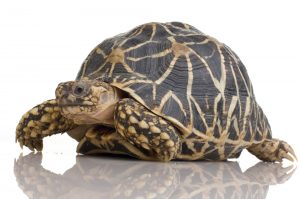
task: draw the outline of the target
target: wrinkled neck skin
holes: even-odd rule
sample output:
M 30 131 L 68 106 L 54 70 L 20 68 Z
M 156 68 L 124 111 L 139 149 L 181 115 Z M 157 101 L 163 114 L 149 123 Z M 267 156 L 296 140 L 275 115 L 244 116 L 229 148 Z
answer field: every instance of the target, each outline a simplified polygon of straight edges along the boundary
M 117 88 L 110 85 L 106 83 L 95 80 L 81 80 L 79 81 L 75 81 L 67 82 L 59 84 L 56 90 L 56 97 L 58 102 L 61 109 L 62 114 L 67 118 L 72 119 L 75 123 L 79 125 L 90 124 L 99 124 L 107 126 L 114 126 L 114 113 L 117 102 L 125 96 L 124 92 Z
M 105 108 L 103 109 L 105 110 L 98 111 L 93 114 L 89 114 L 89 115 L 78 113 L 77 116 L 72 117 L 71 119 L 73 119 L 74 123 L 81 125 L 84 124 L 99 124 L 112 127 L 114 126 L 114 111 L 116 104 L 116 103 L 113 104 Z

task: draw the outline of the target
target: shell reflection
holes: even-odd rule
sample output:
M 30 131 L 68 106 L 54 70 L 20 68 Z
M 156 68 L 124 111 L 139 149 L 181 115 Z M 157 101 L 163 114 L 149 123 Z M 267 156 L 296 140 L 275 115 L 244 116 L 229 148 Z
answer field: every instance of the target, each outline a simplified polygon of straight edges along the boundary
M 45 199 L 62 198 L 91 198 L 184 198 L 236 198 L 247 199 L 254 198 L 259 199 L 266 198 L 269 186 L 282 183 L 289 179 L 294 171 L 292 166 L 283 168 L 281 164 L 267 163 L 260 162 L 254 166 L 242 172 L 237 162 L 171 162 L 167 163 L 155 162 L 143 162 L 132 159 L 125 159 L 119 160 L 108 157 L 99 157 L 77 156 L 76 164 L 62 175 L 56 174 L 45 169 L 41 166 L 42 158 L 42 154 L 32 154 L 25 156 L 21 155 L 14 165 L 14 170 L 17 182 L 19 186 L 27 196 L 31 199 L 41 198 Z

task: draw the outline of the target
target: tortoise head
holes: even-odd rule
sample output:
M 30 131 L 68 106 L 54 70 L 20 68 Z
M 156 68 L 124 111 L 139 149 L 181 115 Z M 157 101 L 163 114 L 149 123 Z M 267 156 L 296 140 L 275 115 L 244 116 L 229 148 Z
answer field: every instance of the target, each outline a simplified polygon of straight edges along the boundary
M 63 115 L 67 118 L 72 119 L 75 123 L 80 124 L 100 124 L 113 125 L 113 114 L 115 106 L 121 97 L 120 91 L 117 89 L 104 82 L 95 80 L 80 80 L 78 81 L 72 81 L 60 83 L 57 88 L 55 93 L 58 104 L 61 108 L 62 115 Z

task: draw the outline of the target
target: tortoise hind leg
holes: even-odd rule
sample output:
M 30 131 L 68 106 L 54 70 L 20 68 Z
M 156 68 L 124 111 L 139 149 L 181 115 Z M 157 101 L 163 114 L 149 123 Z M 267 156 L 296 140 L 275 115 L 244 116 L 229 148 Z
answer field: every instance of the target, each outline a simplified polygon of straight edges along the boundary
M 91 127 L 85 131 L 85 135 L 80 141 L 77 147 L 77 152 L 83 154 L 89 155 L 100 154 L 117 154 L 128 155 L 137 158 L 141 157 L 147 160 L 151 160 L 153 159 L 142 152 L 142 151 L 127 141 L 117 133 L 114 128 L 107 127 L 99 125 Z
M 156 160 L 163 161 L 168 161 L 175 158 L 180 148 L 179 138 L 179 134 L 176 128 L 169 122 L 147 110 L 146 108 L 137 102 L 132 99 L 126 98 L 118 102 L 115 113 L 115 126 L 118 133 L 126 140 L 127 140 L 142 151 L 143 151 Z M 139 157 L 140 159 L 144 159 L 143 157 Z
M 37 149 L 35 150 L 41 151 L 43 147 L 42 139 L 47 136 L 51 136 L 51 135 L 64 132 L 72 129 L 76 127 L 74 123 L 61 115 L 57 102 L 53 99 L 54 100 L 49 100 L 42 103 L 34 107 L 26 113 L 24 114 L 19 123 L 16 130 L 16 139 L 20 144 L 21 147 L 26 146 L 31 150 Z
M 269 162 L 273 162 L 277 161 L 281 163 L 284 158 L 289 160 L 292 161 L 297 160 L 296 156 L 292 148 L 289 144 L 284 141 L 276 139 L 268 139 L 263 142 L 258 144 L 254 144 L 250 146 L 247 150 L 261 160 Z

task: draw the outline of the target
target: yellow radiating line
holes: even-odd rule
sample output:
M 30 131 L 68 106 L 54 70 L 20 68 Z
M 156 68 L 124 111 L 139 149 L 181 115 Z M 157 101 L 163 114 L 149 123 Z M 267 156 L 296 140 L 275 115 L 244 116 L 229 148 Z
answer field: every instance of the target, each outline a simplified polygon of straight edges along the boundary
M 240 98 L 239 87 L 237 81 L 236 75 L 234 70 L 233 68 L 233 64 L 231 63 L 231 59 L 230 62 L 230 66 L 232 73 L 236 89 L 238 98 L 240 112 L 239 110 L 239 117 L 241 118 L 242 111 L 240 110 L 242 110 Z M 228 49 L 224 48 L 225 51 L 228 51 L 226 50 Z M 236 67 L 238 67 L 237 65 Z
M 235 116 L 234 118 L 234 123 L 233 123 L 235 131 L 236 131 L 237 135 L 241 134 L 240 133 L 239 127 L 238 124 L 238 120 Z
M 101 48 L 97 47 L 96 52 L 96 53 L 102 55 L 105 59 L 107 56 Z
M 83 68 L 81 76 L 80 80 L 81 79 L 85 76 L 85 75 L 87 64 L 87 63 L 89 60 L 92 54 L 94 54 L 94 53 L 98 47 L 99 46 L 96 47 L 93 49 L 85 60 L 83 64 Z
M 190 118 L 190 123 L 192 128 L 194 124 L 193 119 L 194 119 L 193 116 L 193 109 L 192 111 L 190 96 L 192 96 L 192 92 L 193 78 L 193 70 L 192 63 L 191 63 L 189 55 L 186 55 L 187 64 L 188 68 L 188 78 L 187 91 L 186 95 L 187 93 L 187 98 L 189 106 Z
M 152 41 L 156 32 L 156 25 L 154 22 L 152 25 L 152 33 L 150 39 L 150 41 Z
M 161 52 L 155 54 L 142 57 L 137 58 L 131 57 L 126 57 L 126 59 L 132 61 L 136 62 L 142 60 L 142 59 L 151 58 L 155 58 L 162 57 L 172 52 L 172 49 L 170 48 L 168 49 L 167 49 Z
M 201 138 L 205 142 L 207 141 L 216 143 L 217 144 L 224 144 L 223 141 L 218 138 L 216 138 L 213 136 L 208 136 L 204 134 L 198 130 L 194 128 L 193 131 L 193 132 Z M 234 145 L 241 144 L 241 143 L 244 144 L 250 143 L 248 141 L 240 140 L 228 140 L 230 139 L 226 140 L 226 143 Z
M 115 68 L 115 63 L 112 63 L 112 65 L 109 72 L 109 77 L 111 77 L 113 72 Z
M 246 98 L 245 110 L 243 118 L 244 122 L 243 120 L 243 127 L 242 132 L 245 134 L 246 133 L 245 130 L 246 123 L 249 121 L 248 115 L 249 115 L 251 107 L 251 98 L 249 97 Z
M 141 29 L 138 31 L 139 32 L 134 35 L 132 36 L 137 36 L 141 34 L 146 26 L 147 25 L 141 25 L 143 26 L 139 28 Z
M 130 51 L 138 48 L 144 45 L 151 43 L 161 43 L 156 41 L 151 41 L 147 40 L 149 41 L 144 42 L 132 47 L 130 47 L 126 49 L 125 48 L 123 52 L 126 53 L 124 52 L 129 52 Z
M 225 130 L 221 133 L 226 134 L 228 133 L 228 129 L 229 129 L 232 117 L 233 112 L 236 106 L 238 100 L 236 99 L 239 97 L 235 96 L 232 96 L 231 102 L 227 113 L 227 117 Z
M 204 59 L 191 48 L 189 48 L 192 53 L 204 64 L 207 70 L 208 71 L 211 78 L 215 86 L 219 91 L 221 90 L 220 83 L 213 75 L 211 70 L 210 70 L 209 66 L 205 60 L 206 59 Z
M 172 94 L 172 98 L 176 101 L 179 106 L 181 110 L 184 114 L 186 117 L 186 112 L 181 101 L 180 100 L 173 92 Z
M 142 27 L 138 28 L 130 35 L 125 39 L 124 39 L 122 43 L 119 44 L 119 46 L 122 46 L 123 45 L 130 39 L 134 36 L 137 36 L 141 34 L 145 26 L 144 24 Z
M 88 60 L 87 58 L 84 62 L 82 72 L 80 79 L 82 79 L 85 75 L 87 64 Z
M 193 71 L 192 64 L 190 60 L 190 58 L 187 54 L 186 56 L 188 69 L 188 79 L 187 90 L 187 94 L 190 95 L 191 95 L 192 91 L 193 79 Z
M 193 34 L 191 33 L 196 34 L 198 33 L 199 35 L 199 33 L 193 30 L 181 28 L 182 27 L 175 26 L 171 24 L 169 24 L 169 25 L 178 30 L 186 31 L 187 32 L 191 32 L 189 34 Z M 184 36 L 188 34 L 181 34 L 181 35 L 185 35 Z M 184 25 L 186 25 L 185 23 Z
M 188 24 L 184 23 L 183 22 L 184 27 L 189 30 L 190 30 L 190 26 Z
M 218 42 L 218 41 L 214 39 L 214 44 L 215 44 L 220 56 L 221 72 L 220 85 L 220 89 L 222 97 L 224 101 L 224 104 L 226 101 L 225 94 L 224 94 L 226 86 L 226 67 L 224 63 L 225 62 L 224 57 L 222 53 L 220 47 L 221 49 L 220 45 L 223 45 Z M 223 107 L 223 111 L 225 111 L 225 105 Z
M 189 45 L 200 45 L 207 44 L 210 40 L 207 38 L 201 42 L 185 42 L 182 44 Z
M 160 24 L 165 30 L 166 32 L 173 36 L 176 36 L 176 34 L 175 34 L 168 29 L 168 27 L 164 26 L 166 25 Z
M 152 83 L 152 88 L 153 86 L 152 91 L 153 99 L 155 102 L 156 98 L 156 84 L 154 83 Z
M 143 105 L 144 105 L 148 108 L 146 103 L 145 102 L 140 96 L 136 94 L 134 90 L 128 87 L 124 88 L 117 83 L 113 83 L 113 85 L 119 88 L 124 90 L 125 91 L 126 91 L 135 99 Z
M 95 74 L 100 71 L 101 71 L 102 68 L 107 64 L 107 60 L 100 66 L 99 67 L 99 68 L 95 71 L 89 74 L 89 76 L 91 76 Z
M 137 83 L 147 83 L 151 84 L 154 83 L 150 80 L 135 79 L 134 80 L 130 80 L 123 83 L 122 82 L 122 87 L 127 87 L 129 85 Z
M 189 29 L 191 28 L 187 25 L 189 24 L 183 24 L 184 26 L 184 28 L 176 26 L 170 23 L 165 23 L 170 26 L 171 26 L 176 29 L 179 30 L 188 32 L 197 33 L 196 31 Z
M 240 74 L 240 75 L 242 78 L 246 88 L 248 96 L 251 96 L 251 94 L 248 87 L 247 82 L 246 82 L 244 77 L 241 71 L 238 63 L 239 63 L 238 59 L 237 58 L 231 50 L 226 46 L 225 47 L 228 51 L 230 55 L 231 55 L 235 62 L 238 70 Z
M 168 91 L 162 98 L 160 103 L 159 110 L 157 111 L 161 112 L 162 108 L 166 102 L 172 95 L 172 91 Z
M 200 36 L 198 35 L 203 36 L 203 33 L 192 33 L 188 34 L 178 34 L 175 36 Z
M 218 116 L 217 109 L 218 104 L 222 97 L 221 94 L 219 94 L 215 97 L 214 104 L 214 115 L 213 126 L 211 127 L 214 127 L 216 123 L 217 117 Z
M 122 62 L 122 64 L 127 72 L 132 73 L 135 75 L 139 76 L 140 77 L 145 78 L 146 76 L 140 73 L 136 72 L 134 72 L 128 64 L 124 62 L 123 64 Z
M 186 111 L 185 111 L 182 103 L 176 95 L 171 91 L 168 92 L 162 97 L 160 105 L 158 111 L 161 112 L 163 107 L 164 107 L 165 104 L 169 99 L 170 98 L 172 97 L 177 103 L 179 106 L 181 110 L 184 114 L 186 117 Z
M 156 84 L 160 84 L 166 79 L 173 69 L 174 66 L 178 58 L 179 57 L 174 57 L 169 66 L 165 72 L 159 79 L 155 81 Z
M 238 149 L 243 148 L 243 144 L 239 144 L 237 145 L 236 145 L 232 151 L 228 154 L 228 157 L 233 156 L 231 155 L 235 154 Z
M 208 126 L 204 116 L 205 115 L 201 109 L 201 108 L 197 102 L 196 101 L 194 97 L 192 96 L 190 96 L 190 98 L 194 104 L 198 113 L 199 113 L 199 115 L 202 120 L 204 124 L 206 129 L 208 129 Z

